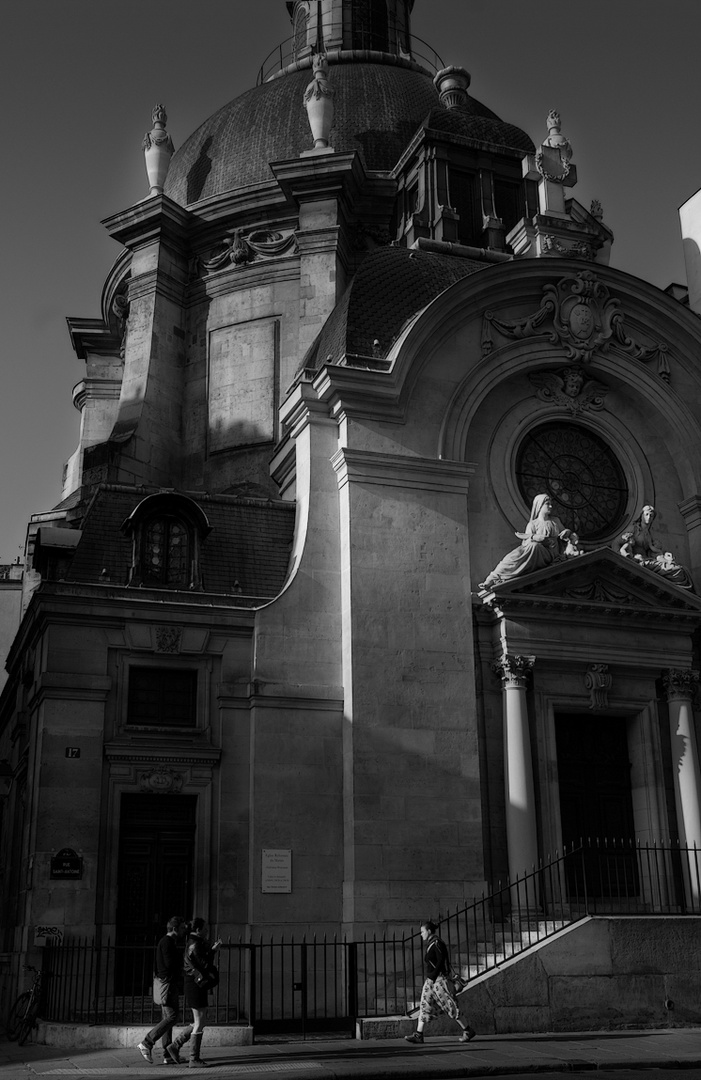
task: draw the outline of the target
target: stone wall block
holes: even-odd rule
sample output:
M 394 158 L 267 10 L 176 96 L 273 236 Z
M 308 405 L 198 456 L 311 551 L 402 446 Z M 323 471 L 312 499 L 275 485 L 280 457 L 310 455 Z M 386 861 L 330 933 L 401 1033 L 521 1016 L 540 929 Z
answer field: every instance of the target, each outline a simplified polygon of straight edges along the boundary
M 613 973 L 683 973 L 689 970 L 689 958 L 698 948 L 699 927 L 696 920 L 673 919 L 663 921 L 665 933 L 650 936 L 646 922 L 641 923 L 636 919 L 620 919 L 610 923 L 612 968 Z
M 552 1004 L 552 1031 L 587 1030 L 595 1028 L 619 1028 L 633 1023 L 637 1026 L 663 1026 L 666 1022 L 664 1007 L 664 978 L 659 975 L 629 975 L 623 976 L 555 977 L 551 980 L 550 997 Z
M 576 975 L 611 975 L 614 969 L 610 936 L 614 931 L 609 920 L 593 919 L 582 925 L 576 927 L 560 940 L 561 944 L 556 948 L 546 945 L 539 950 L 542 967 L 549 977 Z
M 509 968 L 509 976 L 506 980 L 489 980 L 488 991 L 495 1008 L 509 1006 L 545 1006 L 549 1005 L 548 979 L 541 962 L 539 953 L 527 956 Z
M 496 1034 L 508 1034 L 522 1032 L 544 1032 L 550 1030 L 550 1010 L 545 1006 L 507 1006 L 494 1009 L 494 1030 Z

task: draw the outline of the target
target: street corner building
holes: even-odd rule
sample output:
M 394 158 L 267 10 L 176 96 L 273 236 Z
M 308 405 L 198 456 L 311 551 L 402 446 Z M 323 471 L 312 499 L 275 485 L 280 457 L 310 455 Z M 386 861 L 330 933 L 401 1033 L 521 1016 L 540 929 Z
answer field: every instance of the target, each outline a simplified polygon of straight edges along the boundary
M 494 115 L 463 67 L 449 66 L 411 35 L 412 0 L 296 0 L 288 4 L 292 35 L 253 85 L 174 149 L 161 103 L 144 140 L 145 198 L 103 222 L 117 250 L 97 317 L 67 319 L 71 340 L 86 373 L 74 392 L 81 434 L 55 502 L 30 520 L 19 617 L 17 568 L 8 568 L 6 680 L 0 704 L 3 1009 L 52 936 L 134 947 L 153 940 L 173 913 L 202 914 L 224 939 L 404 940 L 427 916 L 443 920 L 487 897 L 502 897 L 480 910 L 481 928 L 533 923 L 558 900 L 550 954 L 525 950 L 528 980 L 511 964 L 513 987 L 551 986 L 508 1019 L 489 1012 L 489 980 L 477 979 L 471 1000 L 492 1027 L 555 1026 L 584 960 L 603 949 L 601 980 L 636 976 L 638 1017 L 662 1024 L 662 1003 L 699 978 L 690 943 L 700 905 L 701 789 L 696 733 L 701 605 L 701 200 L 681 208 L 689 284 L 662 290 L 608 265 L 613 236 L 600 205 L 578 203 L 576 137 L 555 111 L 530 135 Z M 640 972 L 650 959 L 630 942 L 630 914 L 645 918 L 646 940 L 665 971 Z M 478 976 L 470 951 L 480 932 L 449 931 L 456 962 Z M 587 1024 L 615 1023 L 601 981 Z M 579 926 L 596 944 L 573 946 L 576 920 L 598 914 L 610 921 Z

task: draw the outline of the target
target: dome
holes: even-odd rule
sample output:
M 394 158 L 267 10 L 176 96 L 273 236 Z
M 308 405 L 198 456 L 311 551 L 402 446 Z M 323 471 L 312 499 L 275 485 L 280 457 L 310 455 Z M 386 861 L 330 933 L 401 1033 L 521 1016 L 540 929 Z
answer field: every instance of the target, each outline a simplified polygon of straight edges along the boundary
M 353 363 L 352 357 L 384 357 L 408 321 L 446 289 L 460 279 L 486 269 L 485 263 L 475 260 L 406 249 L 397 245 L 378 249 L 365 257 L 354 277 L 302 362 L 301 368 L 308 370 L 320 368 L 324 363 Z
M 184 207 L 241 187 L 271 180 L 270 162 L 294 159 L 313 145 L 303 101 L 304 90 L 311 80 L 310 68 L 290 72 L 257 86 L 221 108 L 196 130 L 173 155 L 165 185 L 165 194 Z M 338 152 L 359 151 L 368 171 L 390 172 L 421 123 L 431 116 L 431 129 L 440 129 L 439 117 L 445 114 L 446 132 L 457 126 L 460 135 L 520 150 L 533 150 L 531 141 L 522 131 L 501 121 L 493 112 L 472 97 L 459 110 L 460 120 L 447 119 L 451 110 L 441 108 L 431 75 L 413 65 L 353 61 L 330 65 L 330 77 L 334 90 L 334 121 L 330 142 Z

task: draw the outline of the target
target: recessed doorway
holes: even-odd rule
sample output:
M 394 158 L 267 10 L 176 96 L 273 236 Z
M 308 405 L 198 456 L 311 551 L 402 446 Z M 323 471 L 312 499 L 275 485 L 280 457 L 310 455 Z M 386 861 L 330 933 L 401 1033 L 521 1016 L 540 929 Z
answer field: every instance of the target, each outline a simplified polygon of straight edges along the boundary
M 556 739 L 562 840 L 566 851 L 583 844 L 582 856 L 568 862 L 568 885 L 571 894 L 606 897 L 638 895 L 638 882 L 627 718 L 581 714 L 564 714 L 556 717 Z
M 174 914 L 192 918 L 196 796 L 159 794 L 123 794 L 121 800 L 117 910 L 117 979 L 124 992 L 141 992 L 142 984 L 148 986 L 151 982 L 153 945 L 165 932 L 167 920 Z

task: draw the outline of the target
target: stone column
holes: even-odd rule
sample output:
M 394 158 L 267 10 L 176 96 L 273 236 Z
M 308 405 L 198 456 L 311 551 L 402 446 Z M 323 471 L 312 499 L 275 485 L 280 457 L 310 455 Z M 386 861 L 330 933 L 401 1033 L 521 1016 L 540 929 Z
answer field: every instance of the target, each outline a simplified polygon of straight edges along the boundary
M 502 680 L 503 695 L 506 822 L 509 874 L 512 879 L 532 869 L 538 859 L 533 771 L 526 697 L 527 678 L 535 662 L 534 656 L 506 656 L 493 667 Z
M 679 838 L 682 846 L 700 850 L 698 857 L 691 856 L 685 878 L 688 895 L 687 899 L 696 906 L 701 898 L 701 883 L 699 879 L 699 862 L 701 858 L 701 774 L 693 717 L 692 698 L 694 687 L 699 679 L 699 673 L 691 670 L 670 669 L 662 675 L 668 699 L 675 800 Z

